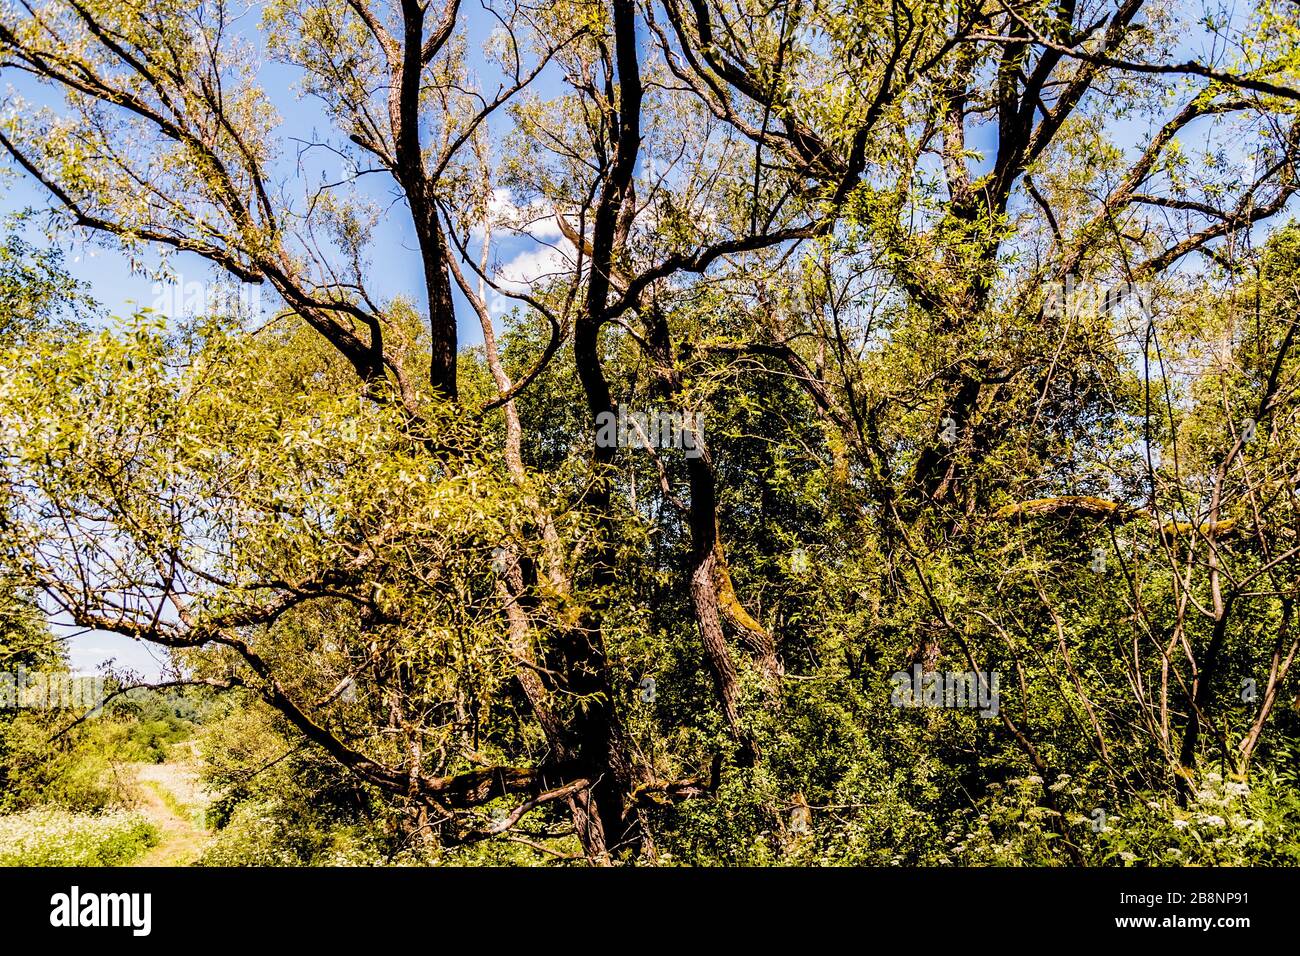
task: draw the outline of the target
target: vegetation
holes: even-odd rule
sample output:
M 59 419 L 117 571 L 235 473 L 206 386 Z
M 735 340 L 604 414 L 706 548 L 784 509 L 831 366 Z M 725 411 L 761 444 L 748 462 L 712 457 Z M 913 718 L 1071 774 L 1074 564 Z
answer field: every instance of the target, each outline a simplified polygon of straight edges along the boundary
M 139 815 L 116 811 L 96 816 L 76 814 L 55 810 L 30 810 L 19 814 L 0 816 L 0 866 L 114 866 L 129 862 L 157 841 L 156 833 L 150 823 Z
M 70 714 L 10 717 L 8 767 L 12 806 L 97 804 L 116 753 L 135 763 L 166 759 L 190 734 L 213 799 L 205 864 L 1294 864 L 1300 856 L 1300 590 L 1300 225 L 1287 220 L 1300 179 L 1300 32 L 1290 0 L 1255 0 L 1226 14 L 1191 2 L 995 0 L 710 0 L 391 3 L 375 0 L 273 0 L 253 19 L 227 0 L 44 0 L 0 7 L 0 71 L 26 91 L 0 118 L 0 147 L 52 208 L 14 217 L 15 232 L 45 223 L 49 250 L 13 238 L 0 258 L 0 573 L 10 594 L 72 626 L 109 632 L 169 650 L 175 673 L 157 691 L 58 737 Z M 198 308 L 105 317 L 56 250 L 73 240 L 123 251 L 141 272 L 209 268 Z M 265 313 L 226 288 L 233 282 L 266 290 Z

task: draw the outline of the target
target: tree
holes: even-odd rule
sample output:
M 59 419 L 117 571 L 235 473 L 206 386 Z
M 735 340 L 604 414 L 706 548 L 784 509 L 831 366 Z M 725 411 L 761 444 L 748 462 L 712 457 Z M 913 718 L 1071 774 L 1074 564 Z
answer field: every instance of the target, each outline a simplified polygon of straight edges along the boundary
M 1084 859 L 1058 802 L 1056 752 L 1095 755 L 1111 793 L 1128 793 L 1106 724 L 1138 714 L 1150 733 L 1131 744 L 1141 772 L 1192 773 L 1235 600 L 1222 595 L 1224 490 L 1242 443 L 1218 462 L 1208 504 L 1172 451 L 1180 428 L 1163 322 L 1146 328 L 1140 373 L 1109 309 L 1052 308 L 1055 285 L 1134 289 L 1181 308 L 1176 284 L 1194 253 L 1239 286 L 1253 227 L 1284 210 L 1296 187 L 1296 30 L 1271 0 L 1221 29 L 1241 55 L 1232 65 L 1140 57 L 1179 38 L 1180 21 L 1137 0 L 1094 4 L 928 2 L 488 4 L 495 25 L 479 64 L 470 49 L 483 24 L 458 5 L 278 2 L 252 37 L 228 3 L 109 4 L 54 0 L 0 15 L 0 69 L 35 76 L 65 95 L 62 108 L 10 113 L 0 146 L 51 195 L 69 227 L 124 244 L 198 255 L 241 281 L 270 283 L 284 306 L 274 324 L 255 336 L 221 317 L 178 330 L 149 322 L 28 349 L 0 399 L 22 429 L 8 468 L 8 540 L 21 573 L 75 621 L 181 650 L 197 680 L 254 689 L 310 741 L 411 812 L 411 830 L 455 843 L 504 833 L 541 806 L 565 804 L 590 859 L 655 854 L 655 829 L 672 806 L 781 764 L 783 722 L 842 704 L 801 694 L 791 676 L 849 685 L 901 662 L 1015 671 L 1025 700 L 980 730 L 977 750 L 1024 762 L 1041 780 L 1037 799 L 1070 858 Z M 1150 721 L 1150 656 L 1119 668 L 1135 699 L 1098 704 L 1069 646 L 1077 631 L 1094 663 L 1118 623 L 1062 561 L 1102 527 L 1145 527 L 1171 573 L 1109 593 L 1159 654 L 1161 716 Z M 710 681 L 682 716 L 691 740 L 644 744 L 635 670 L 644 658 L 700 662 Z M 374 175 L 391 186 L 417 243 L 419 303 L 376 292 Z M 712 422 L 681 457 L 638 435 L 640 462 L 600 439 L 599 423 L 640 403 L 662 403 Z M 287 158 L 260 53 L 294 69 L 335 129 Z M 551 272 L 520 287 L 491 266 L 494 236 L 536 237 L 540 219 L 555 226 Z M 1173 663 L 1201 569 L 1190 541 L 1207 548 L 1211 630 L 1190 681 Z M 1283 402 L 1292 337 L 1285 328 L 1257 400 L 1258 424 Z M 806 540 L 845 562 L 817 592 L 787 549 Z M 458 348 L 455 286 L 483 328 L 482 365 Z M 1200 165 L 1186 152 L 1191 131 L 1236 140 Z M 520 305 L 503 355 L 490 306 L 502 296 Z M 1176 684 L 1188 704 L 1176 760 L 1168 707 Z M 1116 127 L 1143 120 L 1152 130 L 1129 150 L 1110 141 Z M 1284 575 L 1291 557 L 1271 544 L 1253 573 Z M 1146 587 L 1168 590 L 1175 625 L 1157 619 Z M 314 182 L 324 154 L 343 160 L 345 176 Z M 508 796 L 506 817 L 487 824 L 473 809 Z M 685 649 L 665 638 L 688 621 L 698 639 Z M 1059 738 L 1055 719 L 1068 712 L 1082 737 Z M 833 622 L 829 633 L 799 634 L 797 622 Z M 576 399 L 586 414 L 557 421 L 557 410 Z M 1034 537 L 1046 517 L 1064 528 Z

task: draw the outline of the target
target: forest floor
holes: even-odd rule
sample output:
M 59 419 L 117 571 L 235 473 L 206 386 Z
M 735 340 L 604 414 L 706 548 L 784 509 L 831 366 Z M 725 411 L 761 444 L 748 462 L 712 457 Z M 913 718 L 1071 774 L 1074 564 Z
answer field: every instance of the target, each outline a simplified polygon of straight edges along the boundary
M 170 867 L 192 865 L 201 854 L 209 835 L 203 825 L 207 796 L 198 784 L 196 770 L 186 762 L 167 762 L 160 764 L 135 764 L 135 771 L 141 803 L 138 809 L 150 819 L 159 831 L 160 841 L 131 865 Z

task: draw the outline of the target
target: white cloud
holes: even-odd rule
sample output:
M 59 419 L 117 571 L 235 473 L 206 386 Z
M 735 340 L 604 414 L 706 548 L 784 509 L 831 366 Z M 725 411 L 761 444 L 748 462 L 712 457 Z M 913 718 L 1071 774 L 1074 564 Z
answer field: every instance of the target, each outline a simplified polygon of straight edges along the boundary
M 517 205 L 508 189 L 496 188 L 488 202 L 488 215 L 495 237 L 507 234 L 526 236 L 542 241 L 554 241 L 562 238 L 563 233 L 553 211 L 539 204 Z M 483 228 L 480 224 L 474 227 L 472 234 L 477 241 L 483 239 Z
M 569 272 L 574 268 L 573 247 L 565 239 L 556 244 L 539 244 L 532 248 L 519 253 L 497 269 L 496 280 L 505 289 L 516 292 L 527 291 L 540 281 L 547 281 Z

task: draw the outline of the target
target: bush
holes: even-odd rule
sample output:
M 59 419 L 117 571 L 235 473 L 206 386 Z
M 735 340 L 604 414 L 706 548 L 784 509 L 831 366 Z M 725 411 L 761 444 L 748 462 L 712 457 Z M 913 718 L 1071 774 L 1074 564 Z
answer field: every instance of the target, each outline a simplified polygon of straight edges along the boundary
M 100 715 L 70 727 L 77 714 L 58 710 L 29 710 L 0 716 L 0 813 L 9 813 L 52 804 L 74 812 L 97 813 L 115 806 L 129 806 L 134 802 L 131 763 L 162 763 L 191 739 L 208 704 L 199 694 L 163 693 L 139 689 L 109 703 Z
M 115 866 L 129 863 L 160 840 L 156 829 L 143 815 L 119 810 L 98 815 L 76 814 L 57 809 L 40 808 L 0 817 L 0 866 Z
M 58 712 L 29 711 L 18 713 L 0 733 L 4 741 L 4 759 L 0 761 L 5 787 L 0 796 L 0 814 L 54 805 L 73 812 L 92 814 L 130 803 L 131 794 L 128 775 L 123 772 L 121 752 L 125 731 L 118 726 L 99 720 L 86 721 L 72 732 L 52 740 L 68 719 Z
M 290 867 L 303 866 L 368 866 L 391 865 L 415 862 L 411 853 L 390 856 L 372 832 L 363 826 L 334 822 L 322 815 L 314 815 L 275 801 L 238 803 L 224 827 L 218 830 L 199 861 L 199 865 L 223 867 L 254 866 Z

